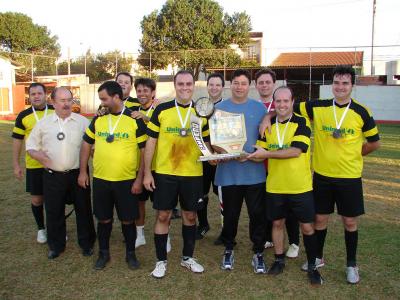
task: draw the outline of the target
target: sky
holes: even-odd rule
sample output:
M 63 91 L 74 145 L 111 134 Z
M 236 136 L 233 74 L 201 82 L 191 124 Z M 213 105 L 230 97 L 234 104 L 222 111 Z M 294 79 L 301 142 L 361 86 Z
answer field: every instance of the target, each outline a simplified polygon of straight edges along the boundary
M 267 0 L 219 0 L 218 2 L 228 14 L 244 11 L 251 16 L 253 31 L 264 32 L 264 48 L 311 47 L 366 46 L 371 44 L 372 12 L 372 0 L 281 0 L 277 1 Z M 115 2 L 102 0 L 95 1 L 73 0 L 37 0 L 33 1 L 19 0 L 0 0 L 0 12 L 12 11 L 24 13 L 31 17 L 35 23 L 47 26 L 51 33 L 58 36 L 62 52 L 62 56 L 66 58 L 69 47 L 72 57 L 82 55 L 89 47 L 94 53 L 110 51 L 116 49 L 128 53 L 138 53 L 141 34 L 140 22 L 145 15 L 161 8 L 166 0 L 150 0 L 144 1 L 120 0 Z M 400 11 L 400 0 L 377 0 L 375 24 L 375 45 L 400 45 L 400 28 L 397 21 Z M 400 46 L 395 52 L 400 58 Z

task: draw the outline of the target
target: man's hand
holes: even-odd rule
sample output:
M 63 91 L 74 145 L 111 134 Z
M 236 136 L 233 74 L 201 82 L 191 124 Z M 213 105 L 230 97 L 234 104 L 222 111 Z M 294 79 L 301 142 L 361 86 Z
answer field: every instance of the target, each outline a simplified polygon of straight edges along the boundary
M 152 191 L 156 188 L 153 176 L 152 176 L 151 172 L 145 172 L 144 178 L 143 181 L 143 185 L 147 190 Z
M 51 161 L 46 152 L 45 152 L 41 150 L 39 151 L 37 151 L 35 159 L 41 163 L 44 167 L 45 168 L 50 168 L 51 166 Z
M 103 116 L 109 114 L 109 109 L 106 107 L 100 105 L 96 113 L 96 114 L 98 117 Z
M 262 161 L 268 158 L 269 152 L 263 148 L 258 145 L 253 145 L 254 148 L 256 148 L 256 151 L 252 153 L 247 156 L 247 159 L 255 161 Z
M 138 111 L 132 111 L 131 116 L 132 118 L 137 119 L 143 119 L 143 121 L 147 123 L 147 122 L 151 119 L 142 113 Z
M 143 184 L 142 180 L 141 180 L 138 178 L 136 178 L 132 186 L 131 191 L 132 194 L 138 194 L 142 193 L 143 189 Z
M 86 189 L 89 185 L 89 177 L 87 173 L 85 172 L 80 172 L 78 178 L 78 185 L 83 188 Z
M 23 172 L 22 169 L 19 164 L 17 165 L 15 165 L 14 168 L 14 173 L 15 177 L 19 180 L 22 180 L 23 176 Z
M 265 136 L 265 131 L 268 130 L 268 133 L 271 133 L 271 117 L 268 113 L 263 119 L 259 126 L 259 133 L 262 138 Z

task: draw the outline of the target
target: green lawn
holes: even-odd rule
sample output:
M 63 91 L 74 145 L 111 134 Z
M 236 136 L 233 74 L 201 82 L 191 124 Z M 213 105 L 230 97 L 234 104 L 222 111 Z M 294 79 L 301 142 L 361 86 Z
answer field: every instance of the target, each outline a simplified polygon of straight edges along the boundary
M 362 281 L 356 286 L 348 285 L 345 280 L 345 251 L 342 225 L 337 215 L 331 219 L 325 251 L 326 266 L 321 271 L 327 283 L 319 288 L 311 288 L 300 268 L 305 259 L 304 246 L 298 259 L 289 260 L 284 274 L 275 278 L 254 275 L 250 263 L 252 253 L 248 233 L 248 215 L 243 209 L 237 241 L 235 269 L 231 272 L 222 272 L 219 267 L 223 249 L 212 244 L 219 232 L 218 200 L 213 198 L 209 206 L 211 224 L 212 228 L 206 238 L 197 244 L 195 255 L 206 269 L 204 274 L 194 275 L 179 265 L 181 249 L 181 227 L 179 219 L 172 222 L 172 251 L 169 256 L 167 277 L 162 280 L 153 279 L 150 275 L 155 262 L 152 229 L 154 215 L 149 202 L 146 229 L 147 245 L 138 249 L 137 254 L 141 264 L 140 270 L 132 271 L 127 268 L 124 259 L 124 245 L 119 224 L 115 221 L 111 244 L 112 260 L 104 271 L 94 271 L 92 267 L 96 257 L 85 258 L 81 256 L 76 241 L 74 215 L 68 219 L 68 235 L 67 250 L 57 259 L 51 262 L 47 258 L 47 246 L 35 243 L 36 231 L 31 213 L 29 196 L 24 192 L 24 182 L 19 182 L 13 178 L 12 169 L 10 132 L 12 128 L 12 123 L 1 122 L 0 127 L 0 184 L 1 188 L 0 233 L 0 299 L 130 299 L 134 298 L 147 299 L 220 299 L 309 298 L 348 299 L 399 299 L 400 292 L 400 125 L 380 125 L 382 146 L 380 150 L 365 159 L 364 186 L 367 214 L 361 218 L 358 257 Z M 273 258 L 272 249 L 265 253 L 269 264 Z

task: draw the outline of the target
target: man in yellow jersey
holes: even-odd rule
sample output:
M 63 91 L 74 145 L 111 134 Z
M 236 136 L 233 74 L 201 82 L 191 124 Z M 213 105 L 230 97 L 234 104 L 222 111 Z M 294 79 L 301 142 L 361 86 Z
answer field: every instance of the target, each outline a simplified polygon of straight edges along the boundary
M 130 94 L 134 84 L 133 77 L 130 73 L 126 72 L 121 72 L 117 74 L 116 79 L 116 80 L 120 85 L 122 89 L 123 93 L 123 97 L 124 103 L 126 107 L 132 110 L 137 110 L 140 105 L 140 103 L 137 98 L 134 98 L 130 96 Z
M 201 153 L 191 135 L 189 122 L 190 114 L 194 112 L 192 97 L 194 90 L 194 78 L 192 73 L 182 69 L 174 76 L 174 85 L 176 93 L 176 99 L 161 104 L 157 106 L 148 124 L 147 133 L 149 137 L 146 144 L 144 185 L 147 190 L 154 191 L 153 198 L 153 208 L 157 210 L 154 233 L 157 261 L 156 266 L 151 275 L 156 278 L 161 278 L 165 276 L 167 264 L 167 255 L 166 246 L 172 209 L 177 205 L 178 197 L 182 210 L 182 221 L 183 251 L 181 266 L 185 267 L 195 273 L 201 273 L 205 269 L 193 257 L 196 233 L 196 211 L 201 208 L 203 195 L 202 186 L 202 163 L 197 160 Z M 207 120 L 203 119 L 202 133 L 207 143 L 209 137 Z M 151 171 L 153 158 L 155 158 L 155 177 Z
M 33 83 L 28 87 L 29 101 L 32 105 L 18 114 L 12 134 L 13 142 L 13 155 L 14 175 L 18 180 L 22 180 L 23 176 L 23 172 L 19 161 L 24 139 L 28 138 L 33 128 L 38 121 L 44 117 L 53 113 L 54 112 L 54 108 L 46 103 L 46 90 L 44 85 L 40 83 Z M 43 205 L 43 167 L 39 162 L 34 160 L 27 152 L 25 156 L 26 172 L 26 192 L 31 193 L 31 205 L 32 213 L 35 219 L 38 228 L 37 237 L 37 243 L 46 243 L 47 239 L 44 220 Z
M 257 141 L 257 151 L 247 157 L 256 161 L 268 160 L 268 172 L 266 186 L 266 210 L 268 219 L 273 221 L 272 237 L 275 251 L 275 260 L 267 273 L 271 275 L 277 275 L 283 272 L 285 265 L 284 242 L 284 234 L 285 220 L 289 214 L 293 214 L 300 222 L 308 263 L 307 268 L 310 284 L 320 285 L 324 282 L 315 265 L 317 241 L 314 232 L 313 224 L 315 217 L 315 213 L 312 189 L 312 179 L 310 165 L 310 140 L 311 130 L 307 119 L 293 113 L 293 107 L 294 99 L 290 88 L 283 86 L 276 89 L 273 98 L 277 115 L 272 120 L 271 133 L 266 132 L 264 138 Z
M 99 246 L 99 256 L 95 264 L 95 270 L 102 270 L 110 260 L 109 241 L 112 229 L 114 206 L 120 221 L 126 245 L 126 261 L 130 269 L 136 269 L 140 266 L 135 253 L 136 230 L 133 224 L 139 216 L 137 195 L 142 191 L 142 178 L 135 175 L 144 173 L 140 169 L 138 161 L 138 150 L 142 155 L 146 140 L 145 125 L 142 119 L 135 120 L 131 116 L 131 110 L 124 107 L 122 88 L 116 81 L 107 81 L 98 88 L 99 97 L 103 106 L 108 108 L 110 113 L 103 116 L 96 116 L 88 127 L 84 136 L 80 156 L 81 162 L 78 182 L 80 186 L 85 187 L 89 185 L 89 179 L 86 167 L 91 151 L 92 145 L 95 144 L 95 148 L 93 160 L 93 199 L 94 213 L 98 221 L 97 233 Z
M 78 242 L 84 256 L 91 256 L 93 252 L 93 245 L 95 241 L 95 234 L 90 197 L 90 190 L 79 187 L 77 181 L 79 173 L 79 154 L 83 135 L 89 122 L 85 117 L 72 112 L 73 97 L 71 92 L 62 86 L 54 89 L 51 95 L 54 105 L 55 113 L 40 120 L 33 129 L 26 143 L 27 152 L 44 166 L 43 175 L 43 195 L 46 213 L 48 242 L 49 249 L 48 259 L 56 259 L 65 249 L 66 241 L 65 205 L 68 199 L 74 204 Z
M 262 68 L 256 73 L 255 78 L 255 86 L 258 92 L 260 97 L 260 101 L 264 104 L 268 111 L 269 112 L 275 112 L 274 102 L 272 98 L 275 89 L 276 79 L 276 73 L 272 70 L 268 68 Z M 285 222 L 289 244 L 288 250 L 286 252 L 286 256 L 290 258 L 294 258 L 298 257 L 300 240 L 299 242 L 299 224 L 297 220 L 290 214 L 286 217 Z M 265 244 L 265 248 L 273 247 L 272 238 L 272 223 L 267 219 L 267 239 Z M 265 160 L 264 164 L 265 164 L 267 172 L 268 174 L 268 160 Z
M 132 112 L 132 117 L 136 119 L 141 119 L 147 124 L 151 117 L 154 110 L 154 104 L 153 106 L 156 90 L 156 84 L 154 80 L 150 78 L 139 78 L 135 80 L 134 85 L 136 92 L 137 97 L 140 104 L 138 110 Z M 146 241 L 144 233 L 145 217 L 145 206 L 147 198 L 152 197 L 151 192 L 143 189 L 142 193 L 138 195 L 139 205 L 139 217 L 136 221 L 136 226 L 137 236 L 135 244 L 135 248 L 146 244 Z
M 347 282 L 354 284 L 358 283 L 360 279 L 356 259 L 358 239 L 358 216 L 364 214 L 364 206 L 361 176 L 363 167 L 363 157 L 379 148 L 380 144 L 378 131 L 374 120 L 368 108 L 350 97 L 355 80 L 355 73 L 353 67 L 339 66 L 333 70 L 333 77 L 332 92 L 335 97 L 331 99 L 303 102 L 295 106 L 295 111 L 313 121 L 314 132 L 315 136 L 314 142 L 313 165 L 314 173 L 313 180 L 314 196 L 316 212 L 316 221 L 315 226 L 318 245 L 317 251 L 316 266 L 320 267 L 324 266 L 323 251 L 329 215 L 333 213 L 336 204 L 338 214 L 342 216 L 347 256 L 346 272 Z M 301 269 L 306 269 L 305 263 Z

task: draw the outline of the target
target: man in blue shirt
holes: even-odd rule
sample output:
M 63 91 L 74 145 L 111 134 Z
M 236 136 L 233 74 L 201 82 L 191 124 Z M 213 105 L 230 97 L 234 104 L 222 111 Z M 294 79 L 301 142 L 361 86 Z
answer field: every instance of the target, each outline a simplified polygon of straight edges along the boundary
M 265 240 L 265 168 L 262 162 L 255 162 L 245 159 L 223 161 L 218 164 L 215 177 L 215 184 L 221 187 L 221 197 L 223 202 L 224 216 L 224 223 L 222 233 L 225 243 L 225 250 L 221 268 L 225 270 L 233 270 L 234 256 L 233 248 L 239 220 L 241 208 L 244 199 L 246 203 L 250 221 L 249 225 L 254 254 L 252 264 L 255 273 L 266 273 L 266 268 L 263 257 L 263 253 Z M 267 112 L 267 110 L 263 104 L 255 100 L 248 98 L 251 79 L 250 74 L 245 70 L 239 69 L 234 71 L 231 82 L 231 87 L 232 97 L 217 104 L 216 108 L 227 112 L 244 114 L 245 118 L 247 141 L 244 146 L 243 150 L 249 153 L 254 152 L 254 146 L 258 137 L 258 126 Z

